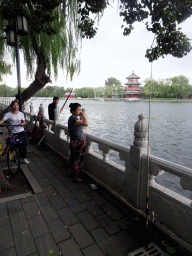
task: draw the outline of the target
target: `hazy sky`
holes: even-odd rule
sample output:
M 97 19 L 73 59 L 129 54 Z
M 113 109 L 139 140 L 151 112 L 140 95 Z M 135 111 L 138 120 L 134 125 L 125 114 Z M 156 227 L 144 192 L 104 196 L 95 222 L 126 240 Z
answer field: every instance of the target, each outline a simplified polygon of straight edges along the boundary
M 138 23 L 133 26 L 136 28 L 132 31 L 131 35 L 127 37 L 123 36 L 123 29 L 121 29 L 122 19 L 118 14 L 118 10 L 115 4 L 114 8 L 110 6 L 108 7 L 100 21 L 97 34 L 93 40 L 83 39 L 81 54 L 81 71 L 79 76 L 75 76 L 72 82 L 66 83 L 66 79 L 62 72 L 59 72 L 59 76 L 56 82 L 52 76 L 53 85 L 64 86 L 64 88 L 71 87 L 75 88 L 104 86 L 106 80 L 110 77 L 114 77 L 122 82 L 122 86 L 127 82 L 126 77 L 130 75 L 133 71 L 137 76 L 141 77 L 140 82 L 142 83 L 146 78 L 150 78 L 151 74 L 151 64 L 145 56 L 146 49 L 151 47 L 155 35 L 147 31 L 144 24 Z M 192 52 L 181 59 L 168 56 L 165 57 L 153 62 L 152 67 L 152 75 L 154 79 L 163 79 L 175 76 L 184 75 L 189 79 L 192 85 Z M 192 39 L 192 30 L 191 26 L 192 22 L 192 18 L 190 18 L 185 22 L 180 25 L 180 26 L 190 39 Z M 22 87 L 26 87 L 32 82 L 25 79 L 26 71 L 21 58 L 21 83 Z M 17 81 L 16 72 L 11 76 L 4 77 L 4 82 L 9 86 L 16 87 Z

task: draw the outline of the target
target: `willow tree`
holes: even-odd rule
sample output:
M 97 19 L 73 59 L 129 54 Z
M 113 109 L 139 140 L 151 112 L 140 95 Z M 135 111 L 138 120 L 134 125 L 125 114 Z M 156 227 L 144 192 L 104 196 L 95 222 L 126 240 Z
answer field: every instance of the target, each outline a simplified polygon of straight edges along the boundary
M 4 61 L 0 60 L 0 81 L 2 81 L 2 76 L 7 74 L 11 74 L 11 65 L 6 64 Z
M 88 16 L 91 14 L 98 14 L 103 11 L 107 4 L 105 0 L 23 0 L 14 0 L 10 1 L 4 0 L 0 0 L 0 31 L 3 35 L 3 28 L 9 23 L 13 23 L 14 12 L 15 8 L 19 7 L 23 9 L 29 17 L 28 24 L 29 34 L 24 37 L 19 37 L 19 45 L 24 57 L 27 70 L 27 76 L 35 80 L 22 93 L 22 100 L 25 101 L 27 100 L 47 84 L 51 82 L 51 74 L 53 73 L 55 77 L 57 77 L 59 68 L 65 70 L 65 76 L 70 76 L 71 80 L 75 72 L 78 73 L 80 70 L 80 60 L 79 56 L 81 41 L 82 37 L 92 38 L 96 33 L 96 29 L 94 26 L 94 21 Z M 0 57 L 5 58 L 9 52 L 14 60 L 15 60 L 15 47 L 6 46 L 6 40 L 0 40 Z

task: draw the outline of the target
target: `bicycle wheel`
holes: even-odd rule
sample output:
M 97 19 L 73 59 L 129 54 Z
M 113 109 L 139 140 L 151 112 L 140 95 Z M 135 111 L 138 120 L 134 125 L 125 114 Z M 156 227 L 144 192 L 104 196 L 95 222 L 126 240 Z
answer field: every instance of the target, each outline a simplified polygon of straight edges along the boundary
M 14 174 L 18 172 L 20 168 L 20 157 L 17 149 L 11 146 L 10 146 L 7 153 L 7 162 L 9 170 Z

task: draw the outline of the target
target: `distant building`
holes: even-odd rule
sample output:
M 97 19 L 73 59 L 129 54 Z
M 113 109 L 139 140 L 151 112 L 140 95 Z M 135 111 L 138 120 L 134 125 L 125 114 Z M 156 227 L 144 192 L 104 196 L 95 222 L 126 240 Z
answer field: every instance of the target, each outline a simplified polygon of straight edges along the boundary
M 137 76 L 136 76 L 133 70 L 133 73 L 125 79 L 128 79 L 128 81 L 125 85 L 125 87 L 123 91 L 123 96 L 124 98 L 135 99 L 141 98 L 141 88 L 138 86 L 142 83 L 137 82 L 139 81 L 137 80 L 141 78 Z
M 68 98 L 67 97 L 69 96 L 69 98 L 75 98 L 76 94 L 75 96 L 75 91 L 72 91 L 71 95 L 70 92 L 66 92 L 64 95 L 64 97 Z M 68 95 L 70 94 L 70 96 Z

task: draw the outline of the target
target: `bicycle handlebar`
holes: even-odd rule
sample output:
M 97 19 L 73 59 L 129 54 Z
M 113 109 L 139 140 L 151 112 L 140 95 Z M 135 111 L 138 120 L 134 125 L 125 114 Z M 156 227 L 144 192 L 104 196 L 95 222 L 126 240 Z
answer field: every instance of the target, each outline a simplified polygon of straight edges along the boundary
M 8 124 L 0 124 L 0 127 L 6 127 L 13 126 L 11 127 L 17 126 L 21 126 L 21 124 L 16 125 L 12 125 L 7 123 Z

